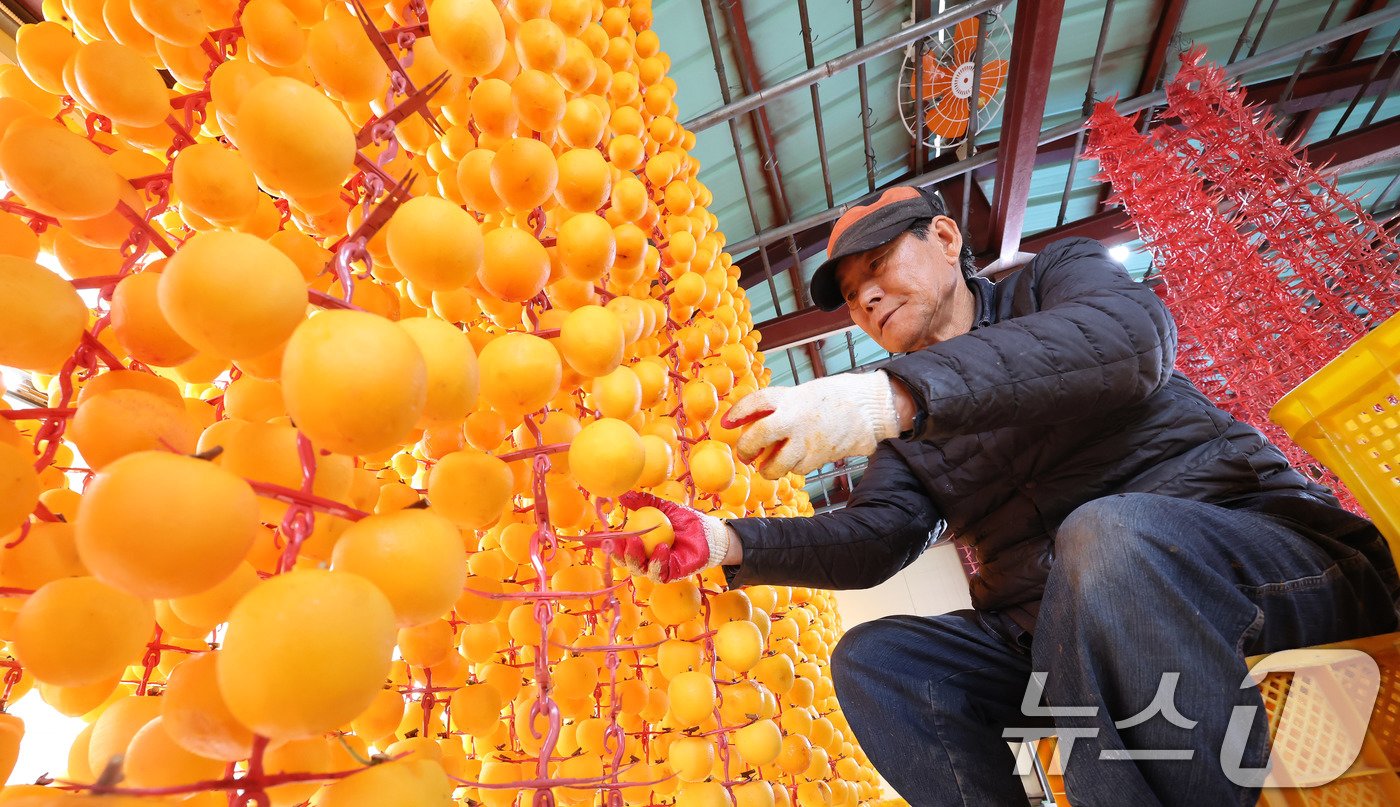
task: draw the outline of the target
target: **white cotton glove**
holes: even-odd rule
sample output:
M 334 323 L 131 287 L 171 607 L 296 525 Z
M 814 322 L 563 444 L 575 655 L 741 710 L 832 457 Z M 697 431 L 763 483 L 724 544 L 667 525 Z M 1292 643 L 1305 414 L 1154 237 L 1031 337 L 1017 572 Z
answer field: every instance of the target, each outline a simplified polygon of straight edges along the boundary
M 892 380 L 883 370 L 870 373 L 851 373 L 814 380 L 794 387 L 768 387 L 744 397 L 725 416 L 724 425 L 731 428 L 749 423 L 735 445 L 740 458 L 746 462 L 757 462 L 759 473 L 769 479 L 777 479 L 792 471 L 804 474 L 836 460 L 873 454 L 879 441 L 900 435 Z

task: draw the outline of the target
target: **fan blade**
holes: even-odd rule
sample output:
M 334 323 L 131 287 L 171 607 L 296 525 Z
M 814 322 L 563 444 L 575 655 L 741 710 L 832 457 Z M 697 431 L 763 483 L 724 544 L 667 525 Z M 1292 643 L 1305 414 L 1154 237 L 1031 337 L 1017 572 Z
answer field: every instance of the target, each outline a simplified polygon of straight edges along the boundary
M 927 86 L 925 97 L 929 99 L 940 97 L 951 93 L 953 84 L 953 71 L 948 65 L 939 62 L 935 71 L 925 79 Z
M 971 61 L 974 57 L 980 24 L 979 18 L 971 17 L 957 24 L 955 28 L 952 52 L 953 54 L 952 60 L 954 64 L 959 65 Z
M 911 72 L 908 87 L 909 94 L 911 101 L 917 103 L 921 91 L 926 99 L 929 95 L 929 73 L 936 68 L 937 62 L 931 59 L 931 54 L 924 54 L 919 65 L 914 69 L 922 72 L 922 78 L 918 72 Z
M 1007 60 L 997 59 L 983 65 L 980 84 L 979 107 L 984 106 L 992 99 L 1005 83 L 1008 74 L 1009 64 Z
M 952 82 L 952 73 L 947 66 L 935 59 L 932 54 L 925 54 L 923 58 L 923 68 L 922 89 L 916 77 L 910 77 L 909 92 L 911 100 L 917 103 L 921 89 L 924 100 L 931 100 L 944 94 L 951 90 Z
M 963 136 L 968 128 L 969 106 L 968 99 L 962 99 L 950 94 L 943 97 L 941 101 L 925 115 L 925 123 L 930 132 L 941 137 L 949 139 Z

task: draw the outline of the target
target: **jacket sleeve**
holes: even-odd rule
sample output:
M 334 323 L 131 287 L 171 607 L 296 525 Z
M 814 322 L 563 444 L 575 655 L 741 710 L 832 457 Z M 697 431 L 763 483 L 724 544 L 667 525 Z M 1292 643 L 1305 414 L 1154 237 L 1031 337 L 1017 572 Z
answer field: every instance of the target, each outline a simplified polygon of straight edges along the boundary
M 1034 313 L 1006 319 L 895 359 L 883 369 L 904 382 L 927 416 L 923 430 L 911 439 L 935 439 L 1015 425 L 1050 424 L 1083 418 L 1141 401 L 1164 386 L 1171 377 L 1177 345 L 1177 328 L 1162 300 L 1149 288 L 1133 280 L 1097 241 L 1071 239 L 1054 243 L 1024 271 L 1033 273 L 1024 292 L 1034 296 Z
M 902 457 L 886 442 L 881 442 L 862 477 L 856 485 L 846 508 L 809 517 L 728 519 L 727 523 L 736 530 L 743 547 L 743 558 L 739 567 L 725 567 L 730 586 L 765 584 L 808 586 L 827 589 L 856 589 L 876 586 L 915 560 L 929 545 L 931 531 L 940 519 L 925 492 Z

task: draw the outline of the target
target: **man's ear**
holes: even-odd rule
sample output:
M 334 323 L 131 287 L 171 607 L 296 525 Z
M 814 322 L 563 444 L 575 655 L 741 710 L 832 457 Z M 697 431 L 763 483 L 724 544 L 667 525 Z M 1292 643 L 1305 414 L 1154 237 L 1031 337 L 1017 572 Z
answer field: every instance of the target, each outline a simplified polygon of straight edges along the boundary
M 960 257 L 962 246 L 962 235 L 958 226 L 954 220 L 947 216 L 937 216 L 932 219 L 930 229 L 937 239 L 941 248 L 948 260 L 956 264 L 960 262 Z

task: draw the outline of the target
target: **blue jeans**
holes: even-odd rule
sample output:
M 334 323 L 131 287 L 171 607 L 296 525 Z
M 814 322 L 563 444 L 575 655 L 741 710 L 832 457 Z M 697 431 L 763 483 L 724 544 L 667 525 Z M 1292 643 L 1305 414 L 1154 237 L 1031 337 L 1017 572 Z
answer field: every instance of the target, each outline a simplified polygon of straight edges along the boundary
M 1268 758 L 1266 716 L 1258 689 L 1244 686 L 1246 656 L 1395 631 L 1394 572 L 1379 534 L 1355 516 L 1337 516 L 1352 527 L 1345 543 L 1290 518 L 1152 494 L 1132 493 L 1099 498 L 1076 509 L 1056 532 L 1055 553 L 1033 638 L 1023 633 L 1015 644 L 993 632 L 974 609 L 932 617 L 894 616 L 857 625 L 840 641 L 831 658 L 836 692 L 851 727 L 875 766 L 911 805 L 1025 806 L 1027 802 L 1003 728 L 1053 727 L 1060 733 L 1068 796 L 1074 807 L 1121 807 L 1125 805 L 1255 805 L 1260 789 L 1235 785 L 1222 770 L 1222 744 L 1234 706 L 1256 706 L 1248 741 L 1234 761 L 1240 768 L 1262 768 Z M 1128 720 L 1152 704 L 1164 672 L 1178 672 L 1173 701 L 1181 717 L 1199 722 L 1187 730 L 1159 714 L 1141 722 Z M 1043 673 L 1037 707 L 1079 707 L 1080 716 L 1028 717 L 1021 712 L 1032 671 Z M 1142 760 L 1121 751 L 1191 751 L 1189 760 Z M 1075 735 L 1068 761 L 1063 756 L 1068 735 Z

